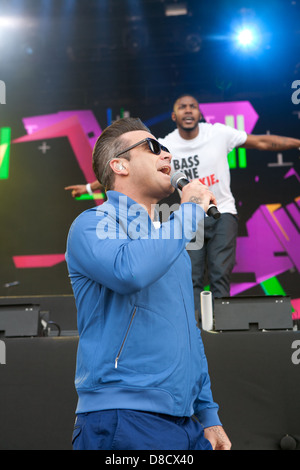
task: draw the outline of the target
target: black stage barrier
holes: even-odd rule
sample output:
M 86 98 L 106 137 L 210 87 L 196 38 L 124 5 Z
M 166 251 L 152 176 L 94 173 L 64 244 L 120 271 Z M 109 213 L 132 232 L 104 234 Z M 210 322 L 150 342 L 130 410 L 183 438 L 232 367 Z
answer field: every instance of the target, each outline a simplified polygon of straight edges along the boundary
M 214 398 L 220 404 L 220 416 L 225 429 L 233 443 L 233 450 L 275 450 L 300 448 L 300 333 L 296 331 L 274 331 L 270 332 L 252 331 L 242 332 L 231 332 L 211 333 L 203 332 L 202 335 L 208 360 Z M 51 336 L 44 337 L 1 338 L 1 346 L 5 345 L 5 363 L 0 364 L 0 420 L 0 450 L 71 450 L 71 439 L 77 398 L 74 386 L 74 376 L 78 338 L 73 330 L 75 320 L 69 312 L 64 312 L 64 308 L 74 308 L 71 298 L 62 298 L 59 305 L 59 298 L 41 299 L 41 303 L 48 303 L 51 318 L 57 322 L 61 320 L 61 336 L 53 336 L 59 332 L 51 328 Z M 51 313 L 51 308 L 60 306 L 59 311 Z M 22 299 L 17 304 L 29 304 Z M 70 314 L 71 322 L 65 320 Z
M 209 367 L 214 398 L 220 404 L 220 418 L 233 444 L 233 449 L 242 450 L 277 450 L 283 448 L 300 448 L 300 331 L 275 331 L 273 332 L 246 332 L 202 333 Z

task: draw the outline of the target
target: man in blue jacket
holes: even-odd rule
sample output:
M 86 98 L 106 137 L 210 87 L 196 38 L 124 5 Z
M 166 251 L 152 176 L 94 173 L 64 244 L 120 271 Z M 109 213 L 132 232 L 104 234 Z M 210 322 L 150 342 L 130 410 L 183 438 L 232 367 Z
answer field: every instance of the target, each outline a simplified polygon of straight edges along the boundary
M 115 122 L 100 135 L 93 151 L 93 167 L 98 180 L 107 188 L 107 201 L 99 207 L 92 208 L 79 215 L 70 228 L 67 245 L 66 258 L 78 313 L 79 340 L 75 383 L 78 395 L 73 441 L 73 449 L 132 450 L 163 450 L 230 449 L 231 445 L 218 417 L 218 405 L 213 401 L 206 359 L 200 332 L 195 323 L 193 292 L 190 259 L 185 248 L 195 235 L 198 221 L 202 221 L 210 201 L 216 202 L 212 193 L 197 180 L 183 188 L 180 207 L 159 228 L 155 223 L 155 204 L 175 191 L 170 184 L 171 156 L 167 149 L 159 144 L 139 119 L 126 118 Z

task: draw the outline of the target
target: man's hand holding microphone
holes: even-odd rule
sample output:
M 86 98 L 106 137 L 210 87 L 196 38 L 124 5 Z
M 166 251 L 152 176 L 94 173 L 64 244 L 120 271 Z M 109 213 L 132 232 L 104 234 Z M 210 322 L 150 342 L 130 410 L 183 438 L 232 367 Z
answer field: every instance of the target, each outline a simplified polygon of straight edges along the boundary
M 217 202 L 214 194 L 210 191 L 206 185 L 204 185 L 197 179 L 190 181 L 186 178 L 185 174 L 180 172 L 176 172 L 171 175 L 171 183 L 173 187 L 182 191 L 181 199 L 181 203 L 188 202 L 194 202 L 202 206 L 203 210 L 207 213 L 207 215 L 212 217 L 218 219 L 221 215 L 217 208 Z

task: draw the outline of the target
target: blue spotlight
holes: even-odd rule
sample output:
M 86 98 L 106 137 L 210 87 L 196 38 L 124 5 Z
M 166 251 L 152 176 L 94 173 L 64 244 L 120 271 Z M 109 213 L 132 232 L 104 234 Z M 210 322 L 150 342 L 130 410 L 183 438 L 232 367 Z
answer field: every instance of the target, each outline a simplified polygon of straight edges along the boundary
M 244 26 L 237 30 L 234 37 L 237 47 L 244 50 L 253 50 L 258 48 L 261 42 L 261 36 L 257 28 L 255 27 L 248 27 Z
M 245 28 L 238 33 L 237 38 L 238 42 L 243 46 L 250 46 L 254 41 L 254 36 L 253 31 L 247 28 Z

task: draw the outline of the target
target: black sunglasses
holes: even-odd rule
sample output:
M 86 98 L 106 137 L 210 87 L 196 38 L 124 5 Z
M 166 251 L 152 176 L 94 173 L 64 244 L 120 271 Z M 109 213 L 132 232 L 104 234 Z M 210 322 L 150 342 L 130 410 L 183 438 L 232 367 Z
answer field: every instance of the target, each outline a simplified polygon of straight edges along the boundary
M 170 153 L 168 149 L 164 146 L 162 145 L 156 140 L 152 138 L 146 138 L 142 140 L 133 145 L 128 148 L 117 154 L 114 158 L 116 158 L 134 148 L 144 143 L 147 143 L 149 148 L 152 153 L 159 156 L 162 150 L 168 153 Z
M 117 158 L 121 155 L 138 146 L 144 143 L 147 143 L 149 148 L 152 153 L 159 156 L 162 150 L 168 153 L 170 153 L 168 149 L 164 146 L 162 145 L 156 140 L 152 138 L 146 138 L 142 140 L 124 150 L 119 153 L 114 157 L 107 161 L 102 174 L 101 181 L 102 181 L 108 165 L 113 159 Z

